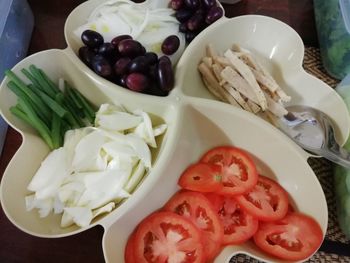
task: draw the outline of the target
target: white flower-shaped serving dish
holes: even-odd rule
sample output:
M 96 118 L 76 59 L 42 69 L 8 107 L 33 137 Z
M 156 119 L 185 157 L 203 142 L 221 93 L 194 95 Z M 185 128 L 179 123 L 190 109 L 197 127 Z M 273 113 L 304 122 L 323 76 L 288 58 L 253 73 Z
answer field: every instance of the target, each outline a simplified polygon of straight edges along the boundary
M 288 191 L 291 202 L 296 210 L 314 217 L 326 234 L 328 216 L 326 200 L 320 184 L 307 162 L 309 155 L 276 128 L 252 114 L 215 100 L 206 89 L 197 70 L 197 65 L 204 53 L 206 44 L 212 43 L 217 50 L 225 50 L 234 42 L 254 52 L 286 92 L 292 96 L 291 104 L 305 104 L 320 109 L 330 116 L 336 124 L 336 134 L 339 142 L 344 143 L 349 132 L 350 122 L 345 104 L 332 88 L 308 74 L 302 69 L 303 51 L 303 43 L 295 31 L 280 21 L 268 17 L 249 15 L 231 19 L 223 18 L 197 36 L 186 49 L 176 67 L 176 82 L 175 87 L 166 98 L 135 93 L 115 85 L 98 77 L 77 59 L 73 49 L 69 46 L 66 50 L 49 50 L 35 54 L 23 60 L 12 69 L 19 74 L 22 68 L 34 64 L 44 69 L 54 81 L 61 77 L 67 80 L 94 104 L 121 102 L 130 110 L 140 108 L 154 116 L 155 122 L 165 122 L 168 126 L 167 131 L 154 155 L 153 167 L 133 195 L 110 213 L 95 219 L 89 227 L 83 228 L 74 227 L 60 228 L 60 217 L 54 215 L 41 219 L 36 211 L 26 212 L 24 198 L 28 193 L 26 187 L 49 150 L 45 144 L 31 128 L 9 113 L 9 107 L 16 103 L 16 98 L 6 86 L 8 80 L 6 77 L 0 87 L 0 111 L 5 120 L 23 136 L 23 143 L 6 169 L 1 184 L 1 204 L 9 220 L 20 229 L 35 236 L 54 238 L 73 235 L 100 224 L 105 230 L 102 242 L 106 262 L 123 262 L 125 245 L 128 237 L 138 223 L 151 212 L 159 208 L 178 190 L 177 181 L 182 171 L 191 163 L 197 161 L 203 153 L 214 146 L 223 145 L 233 145 L 244 149 L 252 154 L 259 172 L 276 180 Z M 239 246 L 227 246 L 214 262 L 228 262 L 234 254 L 243 253 L 260 260 L 272 262 L 282 262 L 264 254 L 249 241 Z M 86 9 L 81 7 L 72 13 L 79 20 L 90 12 L 93 4 L 99 2 L 93 0 L 86 3 Z

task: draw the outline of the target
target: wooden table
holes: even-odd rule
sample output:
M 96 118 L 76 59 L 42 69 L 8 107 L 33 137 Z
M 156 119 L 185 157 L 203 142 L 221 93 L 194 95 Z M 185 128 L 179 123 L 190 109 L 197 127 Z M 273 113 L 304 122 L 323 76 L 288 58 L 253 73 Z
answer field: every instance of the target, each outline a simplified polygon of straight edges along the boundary
M 96 227 L 74 236 L 57 239 L 48 239 L 33 237 L 21 231 L 11 224 L 4 214 L 0 209 L 0 262 L 6 263 L 9 262 L 63 262 L 67 263 L 72 262 L 103 262 L 102 242 L 103 229 L 100 227 Z M 244 0 L 234 5 L 224 5 L 226 16 L 229 17 L 246 14 L 256 14 L 267 15 L 279 19 L 293 27 L 301 36 L 306 46 L 318 46 L 317 36 L 314 21 L 313 7 L 312 0 Z M 48 1 L 36 0 L 28 0 L 34 14 L 35 20 L 35 25 L 29 49 L 27 54 L 32 54 L 43 50 L 55 48 L 61 49 L 66 47 L 63 31 L 66 18 L 73 9 L 84 1 L 82 0 L 52 0 Z M 2 176 L 8 163 L 19 147 L 21 143 L 21 136 L 9 126 L 2 154 L 0 158 L 0 175 Z

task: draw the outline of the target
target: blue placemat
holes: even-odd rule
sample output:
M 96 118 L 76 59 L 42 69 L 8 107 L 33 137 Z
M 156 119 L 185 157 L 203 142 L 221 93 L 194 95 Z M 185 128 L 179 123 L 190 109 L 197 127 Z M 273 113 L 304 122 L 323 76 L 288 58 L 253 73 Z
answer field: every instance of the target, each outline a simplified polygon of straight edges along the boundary
M 34 24 L 34 20 L 32 12 L 26 0 L 0 0 L 0 13 L 1 11 L 0 20 L 0 81 L 3 79 L 5 70 L 12 67 L 26 56 Z M 0 115 L 0 156 L 2 151 L 4 140 L 6 135 L 7 125 Z

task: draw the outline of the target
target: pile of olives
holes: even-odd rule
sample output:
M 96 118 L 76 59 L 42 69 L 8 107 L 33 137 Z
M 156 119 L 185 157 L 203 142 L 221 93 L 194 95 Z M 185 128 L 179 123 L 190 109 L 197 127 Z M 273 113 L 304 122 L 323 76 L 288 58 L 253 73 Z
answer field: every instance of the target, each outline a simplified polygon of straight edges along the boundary
M 189 43 L 204 29 L 208 26 L 216 21 L 223 16 L 223 9 L 218 5 L 216 0 L 171 0 L 169 4 L 172 9 L 176 11 L 175 14 L 176 19 L 180 22 L 179 31 L 185 34 L 185 38 L 187 43 Z
M 98 32 L 91 30 L 86 30 L 81 34 L 81 39 L 84 44 L 79 50 L 79 58 L 98 75 L 114 83 L 134 91 L 159 96 L 166 96 L 174 85 L 174 73 L 171 61 L 168 56 L 172 55 L 178 50 L 180 43 L 178 36 L 174 35 L 169 36 L 162 42 L 161 49 L 164 55 L 160 57 L 154 52 L 148 52 L 142 44 L 128 35 L 121 35 L 117 36 L 110 42 L 104 42 L 103 36 Z M 179 31 L 185 34 L 186 43 L 190 43 L 195 38 L 197 34 L 223 16 L 223 9 L 218 5 L 216 0 L 170 0 L 169 7 L 175 10 L 175 17 L 180 22 Z
M 179 47 L 179 38 L 174 35 L 167 37 L 162 44 L 162 50 L 165 55 L 158 58 L 158 54 L 151 52 L 147 52 L 144 46 L 139 42 L 135 40 L 129 35 L 121 35 L 117 36 L 110 42 L 104 42 L 103 36 L 98 32 L 91 30 L 86 30 L 81 34 L 81 39 L 84 44 L 78 51 L 80 59 L 98 75 L 113 82 L 114 83 L 134 91 L 159 96 L 166 96 L 174 85 L 174 74 L 171 61 L 168 56 L 176 52 Z

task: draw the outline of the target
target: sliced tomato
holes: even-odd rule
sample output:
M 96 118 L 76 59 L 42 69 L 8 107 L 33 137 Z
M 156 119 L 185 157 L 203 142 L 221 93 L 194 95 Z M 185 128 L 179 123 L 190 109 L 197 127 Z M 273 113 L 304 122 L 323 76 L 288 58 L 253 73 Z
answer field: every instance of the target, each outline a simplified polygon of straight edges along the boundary
M 208 199 L 201 193 L 183 190 L 177 193 L 168 201 L 164 207 L 164 210 L 169 211 L 175 212 L 177 214 L 189 219 L 202 231 L 204 240 L 204 250 L 206 255 L 206 259 L 209 260 L 216 256 L 219 252 L 223 236 L 223 228 L 217 215 Z
M 194 191 L 205 192 L 212 192 L 220 190 L 222 187 L 220 171 L 221 173 L 221 166 L 205 163 L 196 163 L 191 165 L 184 171 L 180 177 L 178 182 L 179 186 L 185 189 Z
M 236 147 L 228 146 L 221 146 L 212 149 L 207 152 L 203 156 L 200 161 L 211 164 L 215 164 L 221 166 L 221 171 L 222 181 L 223 187 L 217 193 L 228 195 L 236 195 L 241 194 L 253 188 L 257 182 L 258 174 L 254 163 L 250 155 L 241 149 Z
M 134 256 L 134 246 L 135 232 L 133 232 L 129 237 L 129 238 L 126 245 L 124 257 L 125 261 L 125 263 L 137 263 Z
M 251 190 L 244 194 L 234 197 L 242 209 L 253 216 L 262 221 L 272 221 L 280 219 L 284 217 L 287 213 L 289 208 L 288 195 L 286 191 L 276 182 L 264 176 L 260 175 L 257 183 L 255 187 Z
M 214 193 L 209 193 L 205 195 L 213 205 L 215 210 L 219 216 L 219 217 L 224 228 L 223 244 L 233 244 L 235 245 L 240 244 L 248 240 L 254 235 L 258 228 L 258 220 L 240 208 L 238 204 L 233 197 L 219 195 Z
M 283 219 L 272 222 L 265 222 L 261 223 L 258 230 L 254 236 L 254 240 L 257 246 L 265 252 L 281 259 L 297 261 L 306 259 L 312 255 L 320 246 L 323 240 L 323 233 L 318 223 L 312 218 L 306 215 L 298 213 L 289 213 Z
M 201 241 L 201 235 L 200 231 L 190 220 L 171 212 L 155 212 L 143 220 L 139 225 L 136 232 L 134 241 L 134 252 L 135 262 L 140 263 L 160 262 L 161 263 L 172 262 L 195 263 L 200 263 L 204 262 L 203 245 Z

